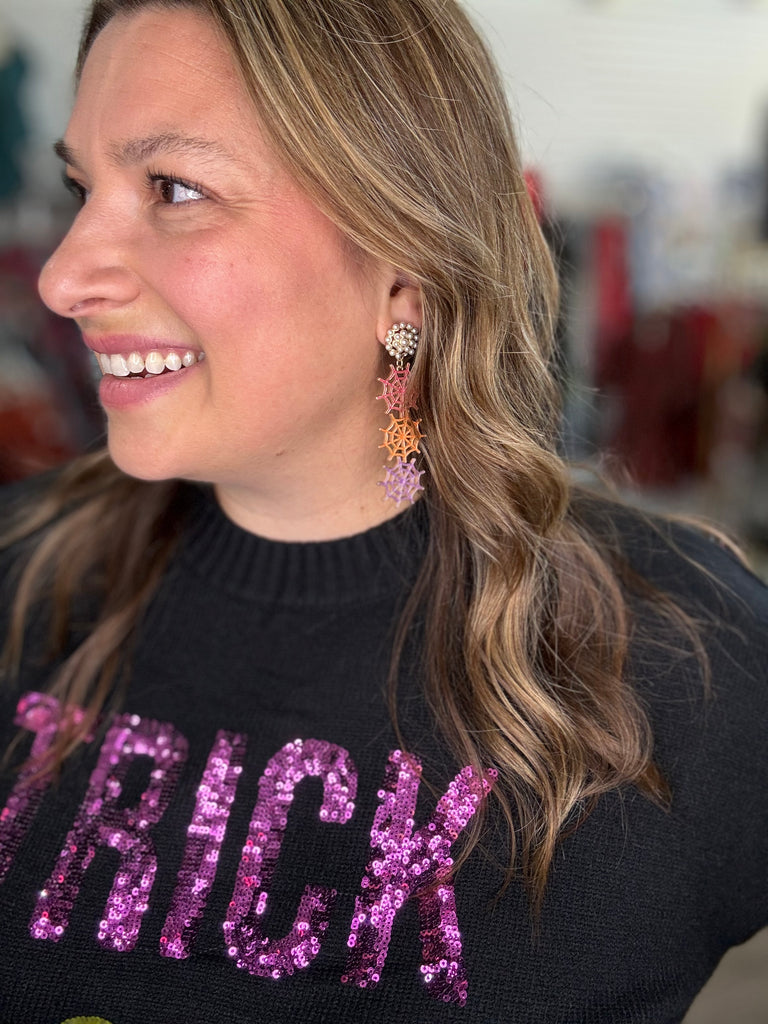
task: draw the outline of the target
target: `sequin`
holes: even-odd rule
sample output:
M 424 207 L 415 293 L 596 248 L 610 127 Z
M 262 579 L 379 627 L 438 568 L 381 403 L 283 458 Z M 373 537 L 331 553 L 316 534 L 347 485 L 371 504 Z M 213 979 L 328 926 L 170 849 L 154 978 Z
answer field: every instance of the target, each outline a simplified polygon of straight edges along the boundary
M 251 820 L 224 929 L 227 950 L 237 965 L 252 974 L 277 979 L 307 967 L 319 953 L 336 891 L 326 887 L 306 884 L 291 931 L 279 940 L 263 936 L 260 919 L 267 909 L 269 886 L 279 854 L 296 785 L 307 776 L 321 777 L 323 782 L 323 800 L 319 813 L 321 821 L 344 824 L 353 814 L 357 787 L 357 773 L 349 753 L 344 749 L 324 741 L 298 739 L 285 745 L 269 762 L 259 783 L 259 795 Z
M 175 890 L 160 940 L 160 952 L 163 956 L 181 959 L 188 957 L 216 875 L 219 855 L 231 809 L 242 770 L 242 764 L 247 742 L 247 736 L 219 731 L 210 754 L 197 792 L 195 809 L 187 833 L 187 842 Z
M 378 985 L 386 960 L 395 916 L 410 897 L 417 900 L 422 948 L 421 975 L 432 996 L 443 1001 L 464 1004 L 467 997 L 467 980 L 451 875 L 452 867 L 451 848 L 493 786 L 497 774 L 491 769 L 480 779 L 472 767 L 465 767 L 449 785 L 428 825 L 413 833 L 417 796 L 422 768 L 415 757 L 395 750 L 390 756 L 371 833 L 371 846 L 374 852 L 361 883 L 362 895 L 357 897 L 349 935 L 347 967 L 341 981 L 363 988 Z
M 149 831 L 159 820 L 166 809 L 187 755 L 187 740 L 170 725 L 121 714 L 107 732 L 83 802 L 54 869 L 39 895 L 30 926 L 31 937 L 58 941 L 64 934 L 85 873 L 99 847 L 109 847 L 119 852 L 119 864 L 98 931 L 98 941 L 107 948 L 126 952 L 135 946 L 157 869 L 157 861 Z M 151 758 L 153 765 L 148 784 L 136 808 L 117 807 L 129 766 L 138 757 Z
M 0 815 L 0 883 L 3 881 L 14 859 L 22 840 L 37 812 L 50 783 L 50 774 L 45 771 L 45 757 L 53 745 L 59 725 L 64 717 L 76 724 L 83 720 L 83 711 L 69 706 L 63 716 L 60 701 L 49 695 L 30 691 L 18 701 L 14 724 L 35 734 L 27 764 L 19 771 L 16 782 Z

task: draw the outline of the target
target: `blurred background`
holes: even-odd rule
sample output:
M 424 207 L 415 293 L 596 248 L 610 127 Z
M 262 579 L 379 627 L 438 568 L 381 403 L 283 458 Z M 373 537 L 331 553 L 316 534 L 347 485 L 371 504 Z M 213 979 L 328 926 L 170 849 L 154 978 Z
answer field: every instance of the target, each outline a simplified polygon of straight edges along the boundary
M 564 297 L 560 341 L 566 409 L 564 445 L 574 459 L 598 459 L 620 473 L 636 499 L 651 506 L 708 515 L 736 531 L 748 546 L 759 572 L 768 573 L 768 0 L 472 0 L 468 5 L 498 56 L 516 115 L 529 183 L 559 263 Z M 0 9 L 0 481 L 17 479 L 63 461 L 99 441 L 103 428 L 92 385 L 93 371 L 71 325 L 47 313 L 36 297 L 35 276 L 74 213 L 50 145 L 65 129 L 72 92 L 70 76 L 84 0 L 3 0 Z M 766 1024 L 768 1020 L 768 937 L 766 932 L 728 957 L 685 1021 L 689 1024 Z
M 469 6 L 498 55 L 518 122 L 523 155 L 546 229 L 560 262 L 564 299 L 560 338 L 566 397 L 565 446 L 574 459 L 598 456 L 627 473 L 643 502 L 708 514 L 739 532 L 764 565 L 768 537 L 768 0 L 470 0 Z M 67 458 L 100 437 L 103 424 L 93 396 L 90 367 L 70 325 L 45 313 L 36 297 L 35 280 L 40 264 L 72 217 L 71 201 L 62 187 L 50 143 L 64 132 L 71 98 L 71 69 L 84 0 L 1 0 L 0 25 L 0 479 L 13 479 Z

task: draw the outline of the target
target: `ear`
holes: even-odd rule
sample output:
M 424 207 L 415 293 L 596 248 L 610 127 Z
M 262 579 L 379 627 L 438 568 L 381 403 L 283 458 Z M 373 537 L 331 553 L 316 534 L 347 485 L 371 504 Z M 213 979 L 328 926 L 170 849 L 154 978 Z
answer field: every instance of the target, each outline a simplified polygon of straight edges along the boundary
M 393 271 L 388 294 L 383 297 L 382 306 L 377 324 L 377 339 L 383 346 L 388 330 L 396 323 L 409 323 L 420 329 L 422 325 L 422 312 L 421 289 L 417 283 L 401 272 Z

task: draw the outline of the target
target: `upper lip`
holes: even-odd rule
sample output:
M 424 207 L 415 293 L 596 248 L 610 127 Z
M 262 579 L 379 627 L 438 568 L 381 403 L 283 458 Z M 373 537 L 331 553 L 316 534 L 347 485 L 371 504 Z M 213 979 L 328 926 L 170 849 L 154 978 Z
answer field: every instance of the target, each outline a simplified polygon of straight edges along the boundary
M 136 352 L 143 356 L 152 351 L 159 351 L 165 354 L 175 351 L 183 355 L 187 351 L 198 353 L 202 350 L 195 345 L 186 345 L 157 338 L 149 338 L 144 336 L 121 334 L 98 336 L 83 336 L 84 342 L 92 351 L 109 355 L 125 355 Z

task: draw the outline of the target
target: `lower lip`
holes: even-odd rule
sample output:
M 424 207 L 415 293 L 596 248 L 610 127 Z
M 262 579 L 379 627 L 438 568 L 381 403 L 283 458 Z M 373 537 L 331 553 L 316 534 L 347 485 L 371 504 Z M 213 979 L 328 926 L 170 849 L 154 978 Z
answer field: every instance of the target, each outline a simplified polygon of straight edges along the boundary
M 192 366 L 154 376 L 140 377 L 120 377 L 106 373 L 101 379 L 99 387 L 99 396 L 102 406 L 111 409 L 124 409 L 150 402 L 172 391 L 198 372 L 201 364 L 197 363 Z

